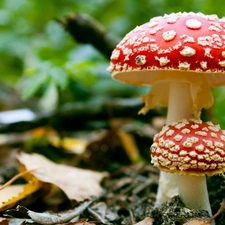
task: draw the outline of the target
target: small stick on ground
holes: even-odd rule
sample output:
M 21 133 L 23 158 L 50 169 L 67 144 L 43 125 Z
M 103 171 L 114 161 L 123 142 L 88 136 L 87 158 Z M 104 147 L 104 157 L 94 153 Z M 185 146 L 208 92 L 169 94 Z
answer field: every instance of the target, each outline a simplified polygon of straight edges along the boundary
M 11 179 L 2 186 L 0 187 L 0 191 L 1 190 L 12 184 L 13 182 L 19 178 L 20 178 L 27 174 L 32 172 L 33 171 L 37 169 L 38 168 L 35 169 L 27 170 L 20 173 L 11 178 Z

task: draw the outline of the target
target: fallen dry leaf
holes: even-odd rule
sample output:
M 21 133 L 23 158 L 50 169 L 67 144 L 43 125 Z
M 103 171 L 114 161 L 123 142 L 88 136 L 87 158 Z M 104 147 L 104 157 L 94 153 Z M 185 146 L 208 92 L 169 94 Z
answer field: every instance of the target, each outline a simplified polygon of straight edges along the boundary
M 73 220 L 74 220 L 74 222 L 78 220 L 81 213 L 89 207 L 96 199 L 93 198 L 93 199 L 84 202 L 79 206 L 76 208 L 72 210 L 66 211 L 59 213 L 55 213 L 45 212 L 41 213 L 32 211 L 31 210 L 27 210 L 27 213 L 31 219 L 35 222 L 39 224 L 48 225 L 54 224 L 63 223 Z
M 71 200 L 82 201 L 93 196 L 99 197 L 102 193 L 102 189 L 100 183 L 103 178 L 107 176 L 107 172 L 96 172 L 91 170 L 75 168 L 67 165 L 57 164 L 49 160 L 43 156 L 38 154 L 28 154 L 20 152 L 17 157 L 21 164 L 25 166 L 27 170 L 31 170 L 36 168 L 40 168 L 32 172 L 33 175 L 37 177 L 40 181 L 53 184 L 60 188 L 67 196 Z
M 146 217 L 145 219 L 135 224 L 136 225 L 153 225 L 154 219 L 150 217 Z
M 209 220 L 205 220 L 198 218 L 194 218 L 190 220 L 183 225 L 211 225 L 211 222 Z
M 96 223 L 92 222 L 88 222 L 88 219 L 80 219 L 80 220 L 76 222 L 72 222 L 66 224 L 68 225 L 96 225 Z
M 9 223 L 9 221 L 5 218 L 0 217 L 0 224 L 3 225 L 8 225 Z
M 132 135 L 126 132 L 121 129 L 118 129 L 116 132 L 116 133 L 120 139 L 123 146 L 125 150 L 127 155 L 131 161 L 132 162 L 136 163 L 141 161 L 142 160 L 134 138 Z

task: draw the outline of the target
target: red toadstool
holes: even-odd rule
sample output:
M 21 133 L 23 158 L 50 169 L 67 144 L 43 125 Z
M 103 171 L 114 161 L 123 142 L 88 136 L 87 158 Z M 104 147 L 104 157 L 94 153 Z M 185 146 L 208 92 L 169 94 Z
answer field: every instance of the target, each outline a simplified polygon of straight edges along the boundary
M 151 148 L 152 163 L 161 170 L 166 172 L 178 174 L 178 183 L 179 195 L 184 204 L 189 208 L 194 209 L 203 209 L 208 211 L 210 215 L 212 215 L 208 197 L 205 175 L 211 176 L 217 174 L 222 174 L 225 170 L 225 132 L 222 131 L 218 125 L 214 125 L 210 122 L 202 122 L 201 120 L 192 119 L 188 120 L 182 120 L 171 124 L 164 127 L 161 132 L 154 137 L 154 142 Z
M 145 113 L 157 104 L 164 106 L 168 106 L 168 111 L 166 123 L 169 124 L 180 119 L 199 118 L 202 108 L 209 108 L 213 103 L 213 99 L 210 88 L 214 86 L 225 85 L 225 19 L 220 19 L 215 15 L 205 15 L 201 13 L 186 12 L 182 13 L 174 13 L 153 18 L 149 22 L 137 27 L 126 35 L 120 43 L 116 47 L 111 56 L 111 62 L 108 71 L 112 73 L 113 78 L 120 81 L 132 84 L 141 85 L 153 85 L 147 96 L 143 97 L 146 106 L 140 112 Z M 175 178 L 162 172 L 160 176 L 159 188 L 156 202 L 159 204 L 171 197 L 176 191 L 176 187 L 175 182 L 170 182 L 170 179 Z M 172 184 L 175 187 L 168 187 Z

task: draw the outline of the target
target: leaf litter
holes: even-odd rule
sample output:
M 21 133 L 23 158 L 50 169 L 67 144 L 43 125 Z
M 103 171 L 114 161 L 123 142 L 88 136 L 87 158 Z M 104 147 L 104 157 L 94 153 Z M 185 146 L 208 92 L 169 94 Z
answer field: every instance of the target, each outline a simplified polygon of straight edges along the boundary
M 91 165 L 89 170 L 61 164 L 52 161 L 39 154 L 28 154 L 21 151 L 17 157 L 20 163 L 24 166 L 26 170 L 37 169 L 30 174 L 37 179 L 42 185 L 30 196 L 38 201 L 33 204 L 25 203 L 18 200 L 16 209 L 10 208 L 2 214 L 2 221 L 6 224 L 56 224 L 95 225 L 99 224 L 132 225 L 185 225 L 202 225 L 200 222 L 206 223 L 209 218 L 204 211 L 199 211 L 197 214 L 185 208 L 177 197 L 159 207 L 154 207 L 155 196 L 158 184 L 158 170 L 147 163 L 143 162 L 139 163 L 134 163 L 139 153 L 135 142 L 132 136 L 132 130 L 127 136 L 127 130 L 122 129 L 123 135 L 118 135 L 118 131 L 121 131 L 121 126 L 113 130 L 116 132 L 106 132 L 98 142 L 86 142 L 82 153 L 78 153 L 81 158 L 89 151 L 96 148 L 91 148 L 97 143 L 100 149 L 101 145 L 109 144 L 109 150 L 112 143 L 115 150 L 115 140 L 120 142 L 121 150 L 125 149 L 127 155 L 127 159 L 118 156 L 119 151 L 93 151 L 91 156 L 88 159 Z M 53 194 L 53 206 L 57 201 L 55 196 L 57 187 L 65 194 L 64 200 L 55 208 L 47 207 L 47 211 L 39 204 L 40 198 L 45 200 L 45 204 L 49 204 L 47 199 Z M 216 177 L 217 182 L 210 182 L 210 185 L 220 184 L 217 193 L 218 196 L 224 196 L 224 186 L 223 177 Z M 224 211 L 216 219 L 221 222 L 225 218 Z M 217 201 L 217 206 L 213 206 L 215 211 L 218 207 L 218 201 L 222 202 L 221 197 Z M 46 190 L 44 188 L 46 184 L 52 186 Z M 68 144 L 72 143 L 73 145 L 77 143 L 71 139 Z M 93 171 L 99 167 L 101 172 Z M 105 159 L 100 165 L 99 160 Z M 77 165 L 82 165 L 82 159 Z M 109 172 L 102 172 L 102 168 Z M 149 143 L 146 148 L 149 152 Z M 128 165 L 129 159 L 132 164 Z M 28 177 L 24 180 L 29 181 Z M 66 145 L 67 149 L 71 147 Z M 117 166 L 110 167 L 113 164 Z M 114 170 L 108 169 L 114 167 Z M 145 138 L 142 135 L 141 139 Z M 28 197 L 24 196 L 25 200 Z M 43 188 L 45 191 L 43 195 Z M 216 224 L 223 225 L 223 223 Z

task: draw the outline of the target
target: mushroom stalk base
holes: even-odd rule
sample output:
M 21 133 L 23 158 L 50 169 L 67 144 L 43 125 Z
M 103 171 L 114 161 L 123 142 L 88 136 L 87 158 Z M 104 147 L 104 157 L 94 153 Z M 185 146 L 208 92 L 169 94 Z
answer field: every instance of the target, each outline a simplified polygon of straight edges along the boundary
M 191 209 L 201 209 L 206 210 L 208 211 L 210 216 L 212 216 L 212 213 L 209 201 L 207 187 L 206 180 L 205 176 L 194 176 L 182 175 L 178 175 L 178 181 L 179 195 L 182 201 L 185 205 L 187 207 Z

